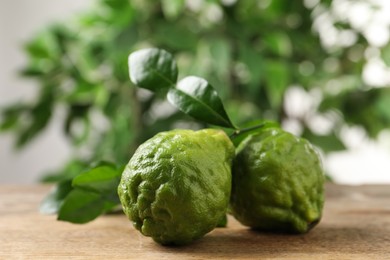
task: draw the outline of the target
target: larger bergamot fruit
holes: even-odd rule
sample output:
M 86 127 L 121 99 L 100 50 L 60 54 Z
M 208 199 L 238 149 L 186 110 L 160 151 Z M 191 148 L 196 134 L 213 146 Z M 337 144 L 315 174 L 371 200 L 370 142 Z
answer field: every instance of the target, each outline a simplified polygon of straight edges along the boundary
M 295 136 L 278 128 L 273 127 L 265 129 L 243 141 L 238 148 L 233 168 L 233 183 L 231 201 L 231 212 L 242 224 L 258 230 L 275 232 L 304 233 L 317 224 L 320 220 L 324 201 L 324 191 L 323 187 L 324 177 L 321 161 L 317 152 L 307 140 Z
M 126 167 L 124 171 L 118 189 L 118 193 L 125 213 L 133 223 L 134 227 L 140 231 L 143 235 L 152 237 L 156 242 L 166 245 L 179 245 L 186 244 L 203 236 L 215 228 L 226 213 L 231 191 L 231 169 L 235 151 L 232 143 L 222 130 L 205 129 L 200 131 L 184 130 L 174 130 L 160 133 L 147 141 L 138 148 Z

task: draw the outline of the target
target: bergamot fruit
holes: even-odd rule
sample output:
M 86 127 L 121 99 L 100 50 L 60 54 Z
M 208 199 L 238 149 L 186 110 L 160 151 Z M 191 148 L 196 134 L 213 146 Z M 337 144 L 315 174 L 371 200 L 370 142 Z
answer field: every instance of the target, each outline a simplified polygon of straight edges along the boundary
M 230 209 L 232 213 L 241 223 L 254 229 L 273 232 L 304 233 L 317 224 L 321 217 L 324 199 L 324 192 L 323 188 L 324 176 L 320 157 L 314 148 L 307 140 L 295 136 L 276 127 L 271 127 L 249 137 L 238 146 L 233 168 L 233 183 Z
M 147 141 L 138 148 L 126 167 L 123 173 L 121 181 L 118 187 L 118 193 L 125 213 L 133 223 L 134 227 L 146 236 L 152 237 L 156 242 L 166 245 L 179 245 L 188 243 L 203 236 L 216 227 L 226 212 L 229 202 L 231 190 L 231 169 L 235 151 L 232 143 L 223 131 L 210 129 L 204 129 L 199 131 L 185 130 L 174 130 L 160 133 Z

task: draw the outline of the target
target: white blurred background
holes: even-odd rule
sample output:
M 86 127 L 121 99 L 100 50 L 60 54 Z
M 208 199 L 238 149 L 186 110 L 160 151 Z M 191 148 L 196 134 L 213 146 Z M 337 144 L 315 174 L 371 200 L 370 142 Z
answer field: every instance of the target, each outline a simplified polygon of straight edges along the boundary
M 36 0 L 32 1 L 20 0 L 0 0 L 0 107 L 19 100 L 34 99 L 35 92 L 34 83 L 17 77 L 17 72 L 26 62 L 22 48 L 23 44 L 37 32 L 50 22 L 63 20 L 87 8 L 92 4 L 92 0 L 58 0 L 54 1 L 46 0 Z M 0 134 L 0 183 L 12 183 L 29 184 L 37 181 L 41 175 L 48 171 L 57 169 L 65 163 L 71 154 L 71 150 L 62 133 L 61 119 L 54 119 L 44 133 L 37 138 L 22 151 L 16 151 L 13 147 L 13 137 L 9 134 Z M 332 177 L 337 183 L 350 184 L 390 183 L 390 130 L 383 131 L 376 142 L 369 140 L 360 128 L 346 128 L 343 135 L 343 139 L 348 149 L 347 151 L 333 153 L 324 158 L 324 163 Z M 382 5 L 382 11 L 375 15 L 376 19 L 368 26 L 368 17 L 372 16 L 364 5 L 358 6 L 354 9 L 343 10 L 349 0 L 338 0 L 340 11 L 344 15 L 348 15 L 352 23 L 366 31 L 366 36 L 374 46 L 383 44 L 389 40 L 390 32 L 390 0 L 375 0 Z M 375 47 L 372 62 L 368 64 L 363 76 L 366 81 L 373 81 L 381 85 L 390 84 L 390 71 L 383 71 L 383 66 L 375 60 Z M 310 102 L 306 96 L 297 89 L 289 91 L 289 106 L 292 110 L 301 108 L 304 102 Z M 327 37 L 327 44 L 336 44 L 331 31 L 325 31 L 321 33 L 322 28 L 316 28 L 319 32 Z M 324 17 L 320 24 L 326 25 L 326 17 Z M 316 0 L 306 0 L 308 5 Z M 58 113 L 59 118 L 62 113 Z M 326 30 L 326 26 L 322 29 Z
M 37 32 L 42 29 L 50 22 L 63 20 L 88 7 L 92 1 L 85 0 L 81 1 L 77 0 L 36 0 L 32 1 L 20 0 L 0 0 L 0 105 L 1 107 L 19 100 L 34 99 L 35 91 L 34 82 L 24 80 L 18 77 L 17 72 L 26 62 L 26 57 L 23 52 L 23 43 L 29 39 Z M 43 173 L 60 167 L 66 162 L 70 155 L 71 151 L 62 134 L 61 120 L 54 119 L 44 133 L 40 136 L 24 149 L 20 151 L 15 151 L 13 147 L 14 140 L 10 134 L 0 134 L 0 183 L 31 183 L 36 181 Z

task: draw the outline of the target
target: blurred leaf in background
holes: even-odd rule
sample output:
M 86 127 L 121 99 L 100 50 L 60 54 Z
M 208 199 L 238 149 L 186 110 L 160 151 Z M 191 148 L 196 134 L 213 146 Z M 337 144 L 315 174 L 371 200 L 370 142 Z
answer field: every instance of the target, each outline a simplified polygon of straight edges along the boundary
M 263 1 L 205 0 L 201 1 L 181 0 L 97 0 L 91 10 L 66 23 L 50 25 L 24 45 L 28 63 L 21 71 L 21 76 L 38 81 L 37 98 L 34 103 L 19 103 L 1 109 L 0 130 L 14 133 L 17 139 L 16 144 L 21 149 L 42 132 L 52 118 L 55 109 L 60 108 L 65 111 L 63 122 L 64 133 L 74 146 L 74 158 L 58 172 L 45 176 L 44 180 L 62 183 L 61 189 L 54 193 L 53 199 L 61 200 L 64 191 L 68 191 L 73 177 L 87 170 L 91 164 L 101 161 L 111 161 L 120 166 L 127 162 L 138 145 L 158 132 L 178 127 L 200 128 L 198 123 L 174 109 L 165 100 L 164 93 L 153 94 L 131 85 L 128 75 L 127 56 L 133 51 L 146 47 L 158 47 L 173 53 L 179 64 L 179 81 L 185 74 L 205 77 L 221 96 L 232 121 L 240 125 L 254 119 L 275 120 L 285 126 L 294 121 L 296 131 L 327 152 L 345 149 L 339 133 L 344 125 L 359 125 L 374 139 L 382 129 L 390 126 L 390 116 L 388 106 L 390 99 L 388 84 L 372 84 L 361 76 L 369 61 L 366 52 L 377 53 L 376 59 L 386 66 L 390 66 L 390 45 L 383 43 L 376 46 L 363 27 L 342 13 L 342 8 L 352 9 L 361 2 L 320 0 L 308 1 Z M 298 89 L 305 95 L 313 98 L 312 105 L 298 104 L 298 108 L 307 106 L 297 114 L 289 105 L 289 90 Z M 315 123 L 319 116 L 329 121 L 327 129 Z M 376 6 L 367 2 L 366 6 L 374 16 Z M 99 195 L 93 194 L 86 203 L 94 202 Z M 108 206 L 101 204 L 101 210 Z

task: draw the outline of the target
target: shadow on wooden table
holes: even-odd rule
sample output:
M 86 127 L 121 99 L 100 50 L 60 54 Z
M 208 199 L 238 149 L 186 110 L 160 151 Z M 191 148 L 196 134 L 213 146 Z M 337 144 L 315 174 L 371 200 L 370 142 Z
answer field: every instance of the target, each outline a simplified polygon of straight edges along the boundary
M 381 242 L 384 247 L 382 236 L 377 236 L 380 230 L 372 231 L 357 227 L 335 227 L 319 226 L 308 233 L 301 235 L 273 234 L 256 232 L 249 229 L 241 229 L 225 230 L 211 233 L 199 241 L 187 246 L 181 247 L 166 247 L 158 246 L 158 249 L 166 253 L 172 253 L 184 255 L 190 255 L 201 258 L 207 256 L 212 257 L 230 257 L 228 258 L 258 256 L 271 257 L 296 256 L 309 254 L 324 255 L 334 255 L 368 253 L 375 253 Z

